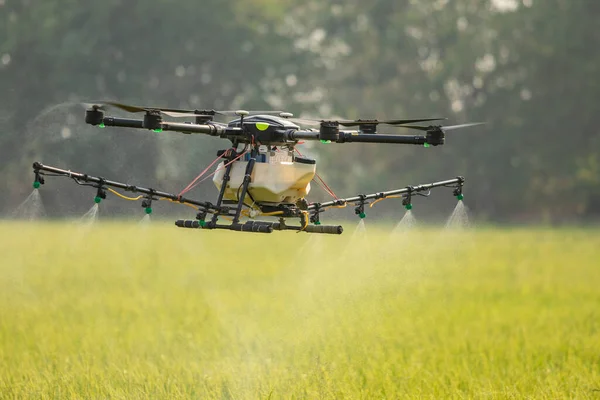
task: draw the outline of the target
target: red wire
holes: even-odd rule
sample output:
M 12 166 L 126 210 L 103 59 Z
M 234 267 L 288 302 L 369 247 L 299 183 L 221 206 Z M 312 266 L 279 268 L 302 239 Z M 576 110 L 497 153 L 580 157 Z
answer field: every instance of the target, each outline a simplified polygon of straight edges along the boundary
M 314 180 L 322 189 L 324 191 L 330 195 L 331 196 L 335 198 L 334 194 L 325 187 L 320 181 L 316 180 Z
M 224 152 L 218 157 L 208 166 L 192 181 L 178 194 L 179 197 L 188 192 L 193 188 L 195 183 L 209 170 L 212 166 L 224 156 L 227 152 Z
M 223 169 L 232 163 L 236 161 L 249 151 L 247 150 L 246 150 L 241 153 L 235 158 L 229 162 L 223 165 L 222 167 L 218 168 L 212 173 L 207 176 L 203 179 L 199 181 L 196 185 L 192 186 L 195 187 L 199 185 L 199 184 L 210 178 L 214 175 L 219 171 Z
M 335 193 L 333 191 L 325 182 L 319 175 L 320 174 L 316 173 L 315 174 L 319 181 L 315 181 L 319 184 L 320 184 L 323 189 L 335 199 L 339 199 Z M 293 149 L 301 156 L 303 156 L 303 154 L 296 148 Z
M 316 176 L 321 182 L 327 190 L 331 196 L 335 198 L 337 200 L 338 198 L 336 194 L 333 191 L 325 182 L 318 174 L 315 174 Z

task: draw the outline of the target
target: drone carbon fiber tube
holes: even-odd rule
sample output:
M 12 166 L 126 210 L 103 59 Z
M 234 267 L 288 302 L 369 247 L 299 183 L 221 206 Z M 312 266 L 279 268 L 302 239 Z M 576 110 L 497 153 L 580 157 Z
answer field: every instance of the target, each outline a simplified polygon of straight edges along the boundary
M 226 227 L 231 230 L 244 232 L 265 233 L 273 233 L 273 226 L 265 224 L 257 224 L 245 223 L 243 224 L 232 224 Z
M 310 233 L 314 233 L 337 234 L 342 234 L 343 230 L 343 226 L 336 226 L 330 225 L 332 226 L 324 225 L 308 225 L 302 230 Z
M 262 221 L 248 221 L 242 224 L 220 225 L 222 224 L 206 225 L 205 229 L 224 229 L 244 232 L 267 233 L 271 233 L 275 230 L 284 230 L 303 231 L 309 233 L 340 234 L 344 231 L 342 226 L 313 225 L 309 225 L 305 227 L 295 226 L 283 225 L 278 222 Z M 175 223 L 176 226 L 184 228 L 190 228 L 194 229 L 203 228 L 202 224 L 197 220 L 177 220 Z
M 237 223 L 228 225 L 218 224 L 211 224 L 209 223 L 204 225 L 199 220 L 184 220 L 180 219 L 175 221 L 175 225 L 182 228 L 188 228 L 197 229 L 201 228 L 206 229 L 224 229 L 242 232 L 265 233 L 272 233 L 273 229 L 273 223 L 266 222 L 264 223 L 255 223 L 255 221 L 249 221 L 243 224 Z
M 297 131 L 291 130 L 293 131 L 288 131 L 287 135 L 289 140 L 293 141 L 302 140 L 319 140 L 319 132 L 317 131 L 309 131 L 295 130 Z
M 350 132 L 339 132 L 339 137 L 336 143 L 350 143 L 354 142 L 363 143 L 378 143 L 401 144 L 407 144 L 422 145 L 426 143 L 427 141 L 425 136 L 413 135 L 399 135 L 377 134 L 369 134 Z
M 215 125 L 207 124 L 193 124 L 170 122 L 160 122 L 159 125 L 161 130 L 166 131 L 173 131 L 188 134 L 195 133 L 206 134 L 212 136 L 235 136 L 237 132 L 233 129 L 230 129 Z M 107 117 L 102 118 L 102 124 L 105 126 L 109 126 L 131 128 L 137 128 L 141 129 L 145 128 L 143 120 L 123 118 Z
M 338 225 L 308 225 L 304 227 L 296 226 L 282 225 L 278 222 L 274 222 L 276 223 L 272 223 L 273 229 L 278 230 L 289 230 L 305 232 L 310 233 L 335 234 L 342 234 L 343 230 L 343 227 Z M 255 222 L 260 222 L 259 220 Z
M 196 124 L 177 123 L 169 122 L 162 122 L 161 124 L 163 131 L 175 131 L 185 133 L 197 133 L 206 134 L 212 136 L 220 136 L 225 133 L 226 129 L 220 126 L 205 124 L 206 125 Z
M 201 228 L 200 222 L 197 220 L 184 220 L 180 219 L 175 221 L 175 225 L 179 227 L 186 228 L 191 228 L 196 229 Z
M 102 119 L 102 123 L 106 126 L 124 127 L 131 128 L 143 128 L 143 121 L 141 120 L 121 118 L 106 117 Z
M 367 134 L 355 132 L 348 132 L 340 131 L 335 142 L 338 143 L 377 143 L 400 144 L 406 144 L 423 145 L 428 142 L 426 136 L 418 135 L 399 135 L 377 134 Z M 288 139 L 293 140 L 320 140 L 321 138 L 319 131 L 305 131 L 299 130 L 288 132 Z
M 382 199 L 390 196 L 397 195 L 417 193 L 429 190 L 436 187 L 440 187 L 452 185 L 462 185 L 465 181 L 464 177 L 459 176 L 459 177 L 453 179 L 437 182 L 415 186 L 409 186 L 401 189 L 364 195 L 343 199 L 339 199 L 323 203 L 314 203 L 309 205 L 307 209 L 312 210 L 349 203 L 353 203 L 368 200 Z
M 137 193 L 137 192 L 153 196 L 160 197 L 183 203 L 187 203 L 198 206 L 206 210 L 216 210 L 215 206 L 209 203 L 198 201 L 177 196 L 177 195 L 152 189 L 135 186 L 88 175 L 44 165 L 38 162 L 34 162 L 33 167 L 35 172 L 43 171 L 72 178 L 81 182 L 89 182 L 104 186 L 109 186 L 119 188 L 131 192 Z

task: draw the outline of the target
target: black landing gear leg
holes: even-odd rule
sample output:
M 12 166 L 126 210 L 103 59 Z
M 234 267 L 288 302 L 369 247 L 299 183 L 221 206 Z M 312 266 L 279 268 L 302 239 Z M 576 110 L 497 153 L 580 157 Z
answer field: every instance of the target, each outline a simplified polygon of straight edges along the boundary
M 228 157 L 225 157 L 225 163 L 230 163 L 226 168 L 225 173 L 222 180 L 222 185 L 217 199 L 216 208 L 219 209 L 221 207 L 225 191 L 228 183 L 230 179 L 230 174 L 232 167 L 235 164 L 231 162 L 237 155 L 236 150 L 232 150 Z M 216 211 L 213 215 L 211 221 L 211 226 L 216 226 L 219 214 L 219 211 Z
M 251 181 L 251 176 L 254 166 L 256 162 L 256 158 L 258 151 L 256 147 L 251 150 L 251 156 L 246 169 L 241 191 L 238 201 L 236 212 L 232 224 L 235 225 L 239 223 L 240 216 L 249 185 Z

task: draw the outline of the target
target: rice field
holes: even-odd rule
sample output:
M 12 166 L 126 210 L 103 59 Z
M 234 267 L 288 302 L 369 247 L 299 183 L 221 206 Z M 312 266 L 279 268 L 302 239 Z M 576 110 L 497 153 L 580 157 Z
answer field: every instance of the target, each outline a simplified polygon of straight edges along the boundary
M 322 399 L 557 398 L 600 399 L 600 229 L 482 229 L 462 231 L 429 228 L 398 231 L 367 224 L 366 230 L 352 231 L 352 222 L 341 237 L 277 231 L 272 235 L 177 229 L 168 221 L 145 226 L 108 222 L 85 226 L 62 222 L 1 222 L 0 231 L 0 399 L 51 398 L 70 399 L 215 398 L 239 399 Z

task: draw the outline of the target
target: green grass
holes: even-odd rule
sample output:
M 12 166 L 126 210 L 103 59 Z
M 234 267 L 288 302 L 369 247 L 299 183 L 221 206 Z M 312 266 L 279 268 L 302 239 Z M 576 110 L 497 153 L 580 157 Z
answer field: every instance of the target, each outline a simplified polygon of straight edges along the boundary
M 59 223 L 21 224 L 4 222 L 0 228 L 0 398 L 102 398 L 121 399 L 144 398 L 355 398 L 484 398 L 600 398 L 600 230 L 489 229 L 463 233 L 437 230 L 415 231 L 391 238 L 389 232 L 369 225 L 366 239 L 348 232 L 336 237 L 279 232 L 271 235 L 183 230 L 161 222 L 148 229 L 109 222 L 90 229 Z

